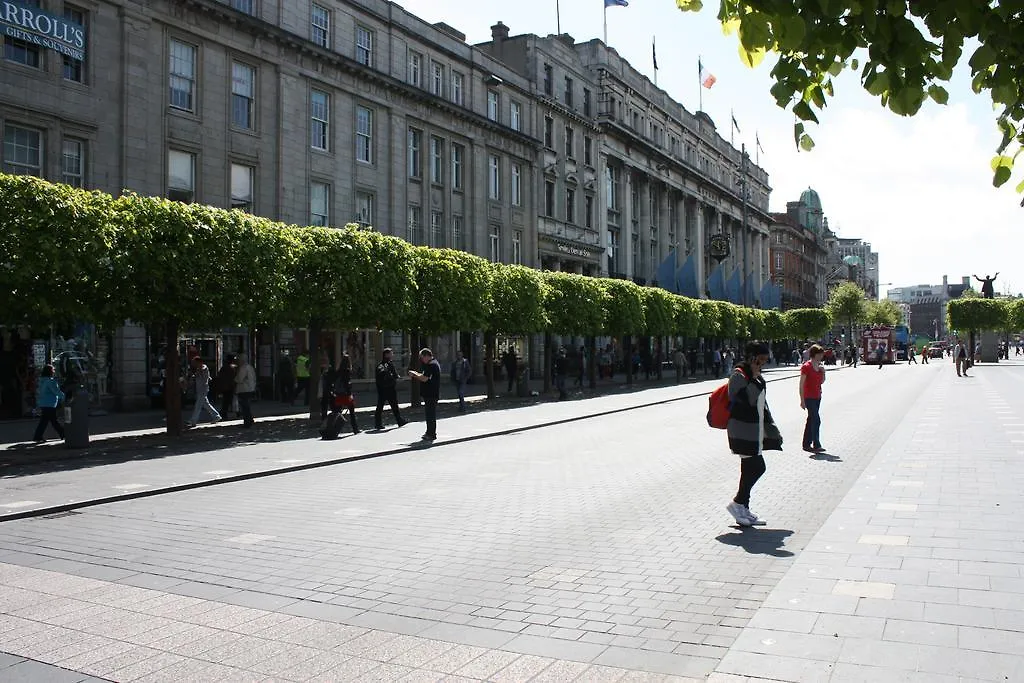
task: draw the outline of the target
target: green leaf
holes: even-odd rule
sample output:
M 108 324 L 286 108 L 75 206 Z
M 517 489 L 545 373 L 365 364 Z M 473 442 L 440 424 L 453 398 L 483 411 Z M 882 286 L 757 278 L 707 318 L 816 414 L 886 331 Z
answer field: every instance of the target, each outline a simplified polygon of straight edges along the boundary
M 1000 165 L 995 171 L 993 178 L 993 184 L 995 187 L 999 187 L 1006 183 L 1010 178 L 1012 173 L 1011 169 Z
M 937 103 L 941 105 L 946 105 L 949 97 L 948 92 L 944 87 L 937 85 L 931 85 L 928 89 L 929 97 Z
M 800 101 L 794 105 L 793 112 L 797 117 L 803 121 L 812 121 L 817 123 L 818 119 L 808 103 L 805 101 Z
M 799 143 L 802 150 L 806 151 L 810 151 L 814 148 L 815 144 L 813 140 L 810 135 L 805 134 L 800 137 Z
M 702 10 L 703 6 L 702 0 L 676 0 L 677 7 L 682 11 L 691 12 L 698 12 Z
M 758 48 L 751 50 L 747 50 L 741 43 L 738 48 L 741 60 L 747 68 L 756 68 L 763 60 L 766 55 L 766 50 L 763 48 Z

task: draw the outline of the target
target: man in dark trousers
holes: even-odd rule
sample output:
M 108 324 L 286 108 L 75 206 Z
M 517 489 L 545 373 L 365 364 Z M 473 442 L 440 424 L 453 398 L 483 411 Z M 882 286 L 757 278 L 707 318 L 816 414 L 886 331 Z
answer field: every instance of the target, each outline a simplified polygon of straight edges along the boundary
M 441 369 L 431 350 L 423 347 L 419 354 L 422 370 L 421 372 L 409 370 L 409 377 L 422 383 L 421 396 L 424 402 L 426 425 L 426 431 L 422 438 L 425 442 L 433 442 L 436 438 L 437 407 L 439 399 L 441 375 Z
M 516 376 L 518 363 L 516 353 L 513 347 L 510 346 L 503 357 L 503 365 L 507 375 L 508 383 L 508 392 L 511 393 L 514 384 L 516 380 Z
M 375 430 L 384 430 L 383 415 L 383 410 L 385 403 L 389 404 L 399 428 L 406 423 L 401 417 L 397 400 L 397 388 L 398 374 L 393 362 L 393 352 L 391 348 L 384 348 L 382 356 L 382 360 L 376 367 L 376 372 L 375 376 L 377 393 L 377 404 L 375 414 Z

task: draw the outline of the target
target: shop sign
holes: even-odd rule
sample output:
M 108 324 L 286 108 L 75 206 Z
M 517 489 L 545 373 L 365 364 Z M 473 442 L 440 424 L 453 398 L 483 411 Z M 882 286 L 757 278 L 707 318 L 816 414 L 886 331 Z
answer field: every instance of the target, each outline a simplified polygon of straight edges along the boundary
M 566 255 L 581 258 L 593 259 L 595 260 L 600 258 L 601 252 L 581 247 L 544 236 L 541 237 L 542 242 L 550 243 L 556 251 Z
M 558 250 L 563 253 L 573 256 L 577 256 L 589 258 L 594 258 L 597 256 L 590 251 L 577 247 L 560 243 L 556 245 Z
M 81 25 L 14 0 L 0 0 L 0 25 L 3 29 L 4 36 L 55 51 L 67 57 L 80 61 L 84 61 L 86 40 L 85 28 Z

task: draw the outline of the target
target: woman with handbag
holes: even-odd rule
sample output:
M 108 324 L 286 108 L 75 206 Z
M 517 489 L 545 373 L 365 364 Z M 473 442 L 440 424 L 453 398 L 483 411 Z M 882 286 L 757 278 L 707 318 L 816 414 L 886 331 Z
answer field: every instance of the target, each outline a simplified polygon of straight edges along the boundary
M 340 360 L 334 385 L 334 393 L 333 406 L 336 413 L 344 409 L 348 409 L 353 434 L 358 434 L 360 431 L 357 425 L 354 398 L 352 391 L 352 366 L 350 356 L 345 352 Z
M 741 457 L 738 493 L 727 506 L 727 510 L 741 526 L 760 526 L 766 523 L 749 509 L 751 490 L 766 470 L 763 450 L 782 450 L 782 436 L 773 419 L 766 401 L 766 384 L 761 371 L 769 359 L 769 350 L 766 344 L 759 342 L 751 342 L 746 346 L 745 361 L 737 365 L 728 381 L 728 391 L 731 408 L 727 429 L 730 450 Z

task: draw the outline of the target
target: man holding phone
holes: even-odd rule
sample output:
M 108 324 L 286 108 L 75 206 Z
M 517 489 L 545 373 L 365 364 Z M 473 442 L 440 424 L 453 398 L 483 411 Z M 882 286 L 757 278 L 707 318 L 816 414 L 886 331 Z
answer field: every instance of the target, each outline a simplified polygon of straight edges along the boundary
M 425 408 L 426 431 L 422 438 L 425 442 L 433 442 L 436 438 L 437 406 L 439 401 L 441 374 L 440 366 L 429 348 L 423 348 L 419 354 L 422 369 L 421 373 L 410 369 L 408 375 L 412 379 L 422 383 L 421 394 Z

